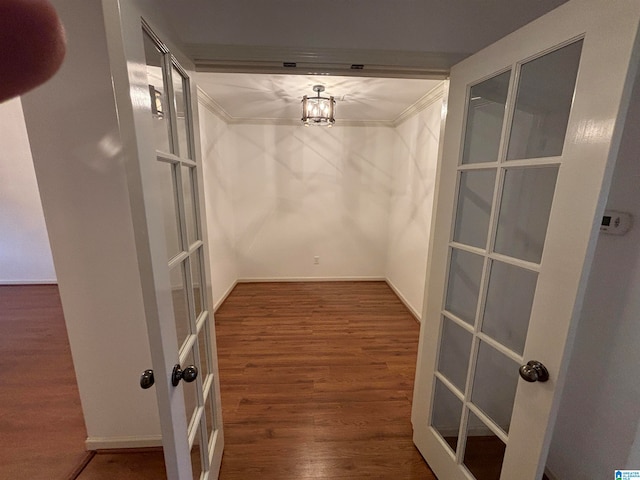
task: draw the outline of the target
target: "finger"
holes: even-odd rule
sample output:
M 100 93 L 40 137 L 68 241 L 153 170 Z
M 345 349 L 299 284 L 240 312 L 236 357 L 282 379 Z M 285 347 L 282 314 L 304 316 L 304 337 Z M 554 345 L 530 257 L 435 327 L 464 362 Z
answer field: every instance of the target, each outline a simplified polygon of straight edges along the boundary
M 22 94 L 48 80 L 59 68 L 64 58 L 66 47 L 64 30 L 55 10 L 48 0 L 0 0 L 0 102 Z

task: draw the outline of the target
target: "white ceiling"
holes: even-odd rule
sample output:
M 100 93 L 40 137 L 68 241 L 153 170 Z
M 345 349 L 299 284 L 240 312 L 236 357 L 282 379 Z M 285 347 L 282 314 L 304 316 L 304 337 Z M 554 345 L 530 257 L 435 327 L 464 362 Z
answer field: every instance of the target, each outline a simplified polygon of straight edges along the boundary
M 260 120 L 290 120 L 299 121 L 301 116 L 301 100 L 303 95 L 315 96 L 312 86 L 319 84 L 325 86 L 324 96 L 334 96 L 336 101 L 336 118 L 338 123 L 345 121 L 359 121 L 392 123 L 406 110 L 441 83 L 437 80 L 377 78 L 307 75 L 215 73 L 196 73 L 197 84 L 235 121 Z
M 420 61 L 434 62 L 434 67 L 450 68 L 453 64 L 562 4 L 568 0 L 325 0 L 318 2 L 307 0 L 154 0 L 155 4 L 164 11 L 184 49 L 197 62 L 222 58 L 229 47 L 257 47 L 259 52 L 250 49 L 239 52 L 246 58 L 263 57 L 270 52 L 263 47 L 276 47 L 300 54 L 297 58 L 273 58 L 280 61 L 301 61 L 305 58 L 319 59 L 328 50 L 338 51 L 349 50 L 350 63 L 376 63 L 376 52 L 413 52 Z M 236 60 L 239 50 L 232 50 Z
M 165 16 L 181 48 L 195 63 L 201 88 L 234 119 L 300 119 L 300 98 L 313 94 L 312 85 L 323 84 L 337 100 L 336 119 L 391 122 L 435 86 L 434 81 L 332 76 L 321 74 L 386 76 L 444 78 L 452 65 L 567 1 L 563 0 L 324 0 L 320 2 L 305 0 L 154 0 Z M 300 76 L 283 74 L 283 62 L 296 62 Z M 365 65 L 361 72 L 349 71 L 352 64 Z M 250 74 L 224 73 L 202 73 L 206 71 L 227 72 L 255 72 Z

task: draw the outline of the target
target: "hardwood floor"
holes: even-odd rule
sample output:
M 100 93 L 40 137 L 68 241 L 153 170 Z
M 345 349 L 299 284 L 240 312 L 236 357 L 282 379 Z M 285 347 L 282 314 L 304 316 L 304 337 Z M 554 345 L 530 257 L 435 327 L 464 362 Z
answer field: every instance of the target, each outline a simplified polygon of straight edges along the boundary
M 410 407 L 419 326 L 385 283 L 378 282 L 239 284 L 216 315 L 226 446 L 220 478 L 224 480 L 244 479 L 342 479 L 376 478 L 435 479 L 411 442 Z M 0 287 L 0 479 L 66 479 L 86 454 L 84 448 L 85 430 L 56 286 Z M 161 452 L 142 452 L 131 454 L 98 453 L 77 478 L 81 480 L 166 478 Z
M 414 319 L 384 282 L 321 283 L 275 283 L 239 284 L 216 314 L 216 323 L 224 426 L 225 448 L 219 480 L 248 480 L 375 479 L 436 480 L 411 441 L 410 409 L 419 328 Z M 166 478 L 160 452 L 115 456 L 98 454 L 77 479 L 82 480 Z
M 384 282 L 339 282 L 334 283 L 295 283 L 239 284 L 217 313 L 216 318 L 225 437 L 225 450 L 220 479 L 351 479 L 368 478 L 435 479 L 411 441 L 410 411 L 419 326 Z
M 86 433 L 57 286 L 53 285 L 32 286 L 0 286 L 0 479 L 58 480 L 67 478 L 87 454 L 84 445 Z
M 410 409 L 419 326 L 385 283 L 377 282 L 239 284 L 216 314 L 216 321 L 226 445 L 220 480 L 271 479 L 415 479 L 436 480 L 411 442 Z M 53 286 L 0 286 L 0 479 L 158 480 L 166 478 L 161 449 L 130 453 L 98 452 L 79 474 L 78 469 L 87 454 L 84 449 L 85 430 L 57 288 Z M 480 480 L 493 480 L 499 477 L 499 461 L 504 445 L 491 444 L 491 440 L 479 437 L 464 460 Z

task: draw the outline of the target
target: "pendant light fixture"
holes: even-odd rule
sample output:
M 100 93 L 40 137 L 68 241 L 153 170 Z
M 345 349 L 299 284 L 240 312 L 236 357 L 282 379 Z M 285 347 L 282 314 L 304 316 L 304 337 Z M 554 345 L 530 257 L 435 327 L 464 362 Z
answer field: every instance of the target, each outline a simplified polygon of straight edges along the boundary
M 335 101 L 333 96 L 328 97 L 321 97 L 320 95 L 325 89 L 325 87 L 321 85 L 314 85 L 313 90 L 318 93 L 316 97 L 311 97 L 303 96 L 302 103 L 302 107 L 303 111 L 302 116 L 302 121 L 305 126 L 313 125 L 316 126 L 326 126 L 331 127 L 335 122 L 334 114 L 335 110 Z

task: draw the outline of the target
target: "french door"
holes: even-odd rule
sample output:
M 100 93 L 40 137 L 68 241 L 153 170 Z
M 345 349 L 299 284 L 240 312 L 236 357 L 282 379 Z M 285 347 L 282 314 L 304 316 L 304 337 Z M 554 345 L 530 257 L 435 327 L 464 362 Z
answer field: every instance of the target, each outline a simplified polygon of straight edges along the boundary
M 412 416 L 415 443 L 437 476 L 443 480 L 530 480 L 541 479 L 563 381 L 573 322 L 578 317 L 607 195 L 634 72 L 640 3 L 635 0 L 573 0 L 455 66 L 451 71 L 446 129 L 437 182 L 436 210 L 429 259 Z
M 154 24 L 153 2 L 127 0 L 119 2 L 104 0 L 103 4 L 121 133 L 127 140 L 127 168 L 131 204 L 153 369 L 142 376 L 141 387 L 155 388 L 160 416 L 167 477 L 172 480 L 212 480 L 218 477 L 223 447 L 221 408 L 213 313 L 211 308 L 209 267 L 199 140 L 194 82 L 189 78 L 194 66 L 172 43 L 166 32 Z

